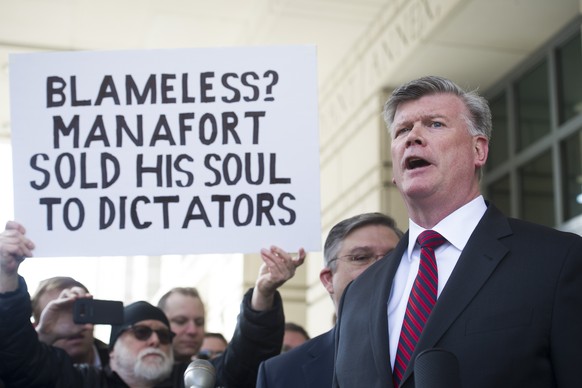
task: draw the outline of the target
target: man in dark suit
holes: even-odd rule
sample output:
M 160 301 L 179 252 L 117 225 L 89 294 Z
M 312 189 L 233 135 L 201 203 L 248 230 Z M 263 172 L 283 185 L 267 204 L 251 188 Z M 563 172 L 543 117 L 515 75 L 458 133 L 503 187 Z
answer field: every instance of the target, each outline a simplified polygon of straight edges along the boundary
M 359 275 L 378 259 L 394 249 L 403 234 L 396 226 L 393 219 L 381 213 L 365 213 L 341 221 L 331 229 L 324 245 L 324 267 L 320 273 L 320 280 L 330 295 L 336 309 L 344 289 L 349 282 Z M 331 386 L 333 374 L 334 330 L 333 329 L 283 354 L 263 362 L 260 367 L 257 388 L 286 388 L 309 387 L 318 388 Z
M 336 359 L 333 387 L 396 387 L 411 388 L 415 386 L 415 357 L 425 349 L 440 348 L 453 353 L 457 357 L 461 386 L 466 388 L 515 387 L 582 387 L 582 279 L 582 240 L 580 236 L 505 217 L 481 196 L 479 186 L 481 170 L 487 159 L 491 127 L 491 115 L 487 102 L 474 92 L 465 92 L 451 81 L 438 77 L 424 77 L 404 85 L 394 91 L 385 106 L 384 116 L 391 134 L 394 181 L 405 201 L 409 215 L 409 230 L 388 260 L 382 260 L 347 287 L 339 308 L 340 314 L 336 327 Z M 437 260 L 438 278 L 435 294 L 438 298 L 426 321 L 416 320 L 414 325 L 421 328 L 418 338 L 411 342 L 410 326 L 402 327 L 409 315 L 409 296 L 416 285 L 421 254 L 416 239 L 425 230 L 437 231 L 445 240 L 444 244 L 432 249 Z M 410 349 L 409 360 L 401 367 L 402 350 Z M 401 331 L 408 339 L 401 341 Z

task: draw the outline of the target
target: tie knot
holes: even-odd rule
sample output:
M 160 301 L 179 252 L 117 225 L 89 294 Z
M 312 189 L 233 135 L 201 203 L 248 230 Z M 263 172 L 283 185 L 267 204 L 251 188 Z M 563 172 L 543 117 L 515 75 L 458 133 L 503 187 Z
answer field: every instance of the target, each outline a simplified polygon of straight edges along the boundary
M 434 249 L 446 242 L 445 238 L 437 232 L 432 230 L 424 230 L 418 237 L 417 241 L 421 247 L 426 247 Z

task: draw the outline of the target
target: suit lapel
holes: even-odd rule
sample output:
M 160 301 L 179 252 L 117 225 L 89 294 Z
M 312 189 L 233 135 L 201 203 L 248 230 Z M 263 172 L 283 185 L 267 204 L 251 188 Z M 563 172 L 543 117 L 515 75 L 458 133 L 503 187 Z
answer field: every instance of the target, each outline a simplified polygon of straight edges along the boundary
M 390 352 L 388 334 L 387 306 L 394 278 L 404 252 L 407 248 L 408 244 L 408 231 L 401 239 L 399 243 L 392 253 L 386 258 L 378 262 L 366 271 L 373 271 L 374 276 L 371 281 L 372 286 L 370 303 L 366 304 L 371 311 L 371 319 L 368 326 L 369 334 L 371 341 L 370 346 L 372 350 L 374 363 L 378 376 L 384 377 L 388 373 L 390 383 L 389 386 L 392 387 L 392 369 L 390 363 Z M 377 308 L 377 306 L 382 306 L 382 308 Z
M 333 356 L 335 329 L 334 328 L 316 339 L 311 347 L 307 351 L 308 359 L 303 363 L 302 368 L 305 377 L 306 387 L 322 387 L 324 382 L 328 385 L 332 378 L 333 372 Z
M 409 365 L 402 380 L 402 386 L 414 369 L 414 359 L 420 351 L 433 347 L 479 291 L 508 252 L 508 248 L 499 242 L 499 238 L 513 234 L 506 218 L 496 209 L 491 204 L 476 228 L 464 249 L 428 320 L 414 352 Z

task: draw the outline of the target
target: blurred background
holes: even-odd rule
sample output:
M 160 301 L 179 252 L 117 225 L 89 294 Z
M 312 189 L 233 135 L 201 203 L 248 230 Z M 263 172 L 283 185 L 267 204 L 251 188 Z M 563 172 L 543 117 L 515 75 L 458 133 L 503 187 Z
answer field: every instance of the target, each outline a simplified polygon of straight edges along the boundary
M 8 58 L 11 53 L 74 50 L 105 50 L 305 44 L 316 44 L 318 57 L 322 242 L 335 222 L 362 212 L 381 211 L 394 217 L 403 231 L 408 228 L 405 208 L 391 180 L 390 141 L 381 118 L 382 105 L 392 89 L 407 80 L 429 74 L 444 76 L 471 90 L 476 88 L 490 100 L 494 116 L 494 130 L 487 169 L 482 181 L 484 194 L 509 215 L 582 234 L 582 0 L 165 0 L 0 0 L 0 223 L 13 219 L 12 169 Z M 32 292 L 41 279 L 58 275 L 72 276 L 85 284 L 97 298 L 130 301 L 142 299 L 154 302 L 172 286 L 197 286 L 207 307 L 207 331 L 223 332 L 230 339 L 243 292 L 254 284 L 260 263 L 258 255 L 229 255 L 28 259 L 21 268 Z M 287 320 L 304 325 L 312 337 L 328 330 L 333 323 L 333 306 L 319 280 L 322 258 L 321 252 L 310 252 L 306 263 L 282 291 Z

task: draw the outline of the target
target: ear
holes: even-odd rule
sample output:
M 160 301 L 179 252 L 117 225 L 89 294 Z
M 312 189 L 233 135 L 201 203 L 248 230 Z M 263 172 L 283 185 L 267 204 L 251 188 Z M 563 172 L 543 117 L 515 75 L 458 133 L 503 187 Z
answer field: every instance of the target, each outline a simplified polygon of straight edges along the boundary
M 488 139 L 484 136 L 475 136 L 474 138 L 475 162 L 475 166 L 478 168 L 484 166 L 487 160 L 489 148 L 489 144 Z
M 330 268 L 323 268 L 320 272 L 320 280 L 321 282 L 331 296 L 334 292 L 333 283 L 333 275 Z

